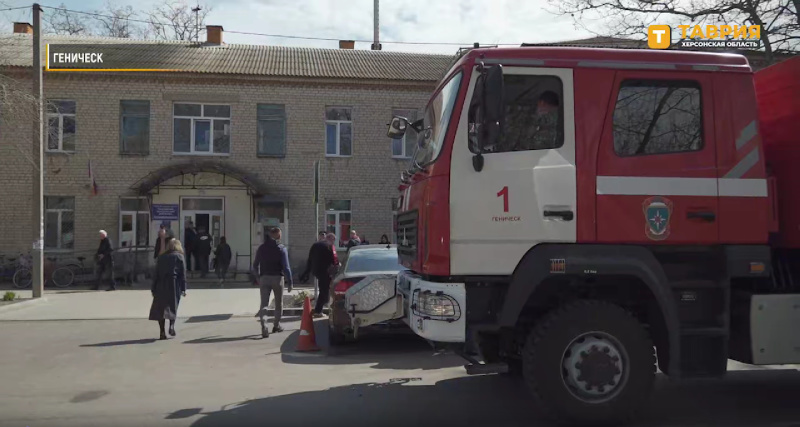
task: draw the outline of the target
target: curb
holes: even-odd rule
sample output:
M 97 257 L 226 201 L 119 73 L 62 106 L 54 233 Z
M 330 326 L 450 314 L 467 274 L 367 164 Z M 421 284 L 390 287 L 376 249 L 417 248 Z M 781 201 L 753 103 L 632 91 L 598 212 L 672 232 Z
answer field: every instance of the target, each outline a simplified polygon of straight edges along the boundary
M 0 306 L 0 312 L 6 312 L 27 307 L 38 302 L 43 302 L 47 300 L 46 297 L 41 297 L 37 298 L 32 298 L 22 301 L 11 304 Z

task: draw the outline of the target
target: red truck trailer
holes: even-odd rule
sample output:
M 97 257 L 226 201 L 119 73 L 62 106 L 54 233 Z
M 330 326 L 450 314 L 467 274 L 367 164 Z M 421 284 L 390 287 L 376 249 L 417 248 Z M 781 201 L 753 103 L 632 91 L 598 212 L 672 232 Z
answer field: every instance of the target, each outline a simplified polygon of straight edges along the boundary
M 800 57 L 754 73 L 743 55 L 673 51 L 524 47 L 468 50 L 455 62 L 434 93 L 420 121 L 393 118 L 388 131 L 391 138 L 413 131 L 419 138 L 412 169 L 403 174 L 397 228 L 398 253 L 407 270 L 372 303 L 353 292 L 346 302 L 352 309 L 354 327 L 396 317 L 437 346 L 454 350 L 469 361 L 468 373 L 505 372 L 519 375 L 530 387 L 533 402 L 556 419 L 567 423 L 604 424 L 629 420 L 649 396 L 657 369 L 672 378 L 722 377 L 729 359 L 755 365 L 800 363 L 800 263 L 800 196 Z

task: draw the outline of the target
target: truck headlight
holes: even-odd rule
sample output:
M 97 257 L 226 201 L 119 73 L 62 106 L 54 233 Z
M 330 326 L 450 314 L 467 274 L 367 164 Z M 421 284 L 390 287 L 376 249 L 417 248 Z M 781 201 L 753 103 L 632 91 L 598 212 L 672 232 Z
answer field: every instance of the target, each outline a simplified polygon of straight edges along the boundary
M 415 314 L 424 317 L 428 317 L 434 320 L 454 321 L 459 319 L 461 315 L 460 307 L 457 301 L 453 298 L 442 293 L 432 293 L 429 291 L 415 293 L 412 307 Z

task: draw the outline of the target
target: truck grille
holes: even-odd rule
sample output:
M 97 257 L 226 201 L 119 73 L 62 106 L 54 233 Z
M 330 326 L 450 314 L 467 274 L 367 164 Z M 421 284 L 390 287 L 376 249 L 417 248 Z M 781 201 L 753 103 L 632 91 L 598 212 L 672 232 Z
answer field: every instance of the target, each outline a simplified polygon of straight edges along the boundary
M 397 219 L 397 241 L 398 253 L 400 257 L 410 260 L 415 260 L 417 256 L 417 248 L 418 210 L 411 211 L 398 214 Z

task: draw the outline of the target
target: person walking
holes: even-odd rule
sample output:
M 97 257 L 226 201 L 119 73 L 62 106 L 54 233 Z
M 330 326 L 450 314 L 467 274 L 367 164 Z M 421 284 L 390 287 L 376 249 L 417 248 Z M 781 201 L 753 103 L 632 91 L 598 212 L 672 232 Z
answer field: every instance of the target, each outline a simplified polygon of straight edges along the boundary
M 160 330 L 160 340 L 166 340 L 165 323 L 169 319 L 169 334 L 176 337 L 175 324 L 177 316 L 177 311 L 181 296 L 186 296 L 185 253 L 179 240 L 173 239 L 167 243 L 167 251 L 158 257 L 156 269 L 151 288 L 153 299 L 150 310 L 149 319 L 158 322 Z
M 112 291 L 116 290 L 116 284 L 114 278 L 114 263 L 112 254 L 113 252 L 112 243 L 105 230 L 99 230 L 100 239 L 100 243 L 96 253 L 96 283 L 92 290 L 99 290 L 103 280 L 105 279 L 109 280 L 109 286 L 107 291 Z
M 324 317 L 322 313 L 324 306 L 328 301 L 331 281 L 335 269 L 338 264 L 338 259 L 335 248 L 336 236 L 331 233 L 326 236 L 326 240 L 317 242 L 313 244 L 310 250 L 306 268 L 301 277 L 301 281 L 305 283 L 309 280 L 309 274 L 313 274 L 318 282 L 319 290 L 313 316 L 316 318 Z
M 195 249 L 196 253 L 196 264 L 195 268 L 199 268 L 201 273 L 200 277 L 205 278 L 209 270 L 209 259 L 212 249 L 212 241 L 211 237 L 207 232 L 204 227 L 200 226 L 198 230 L 196 238 L 196 245 Z
M 385 234 L 383 234 L 380 239 L 379 244 L 390 244 L 390 241 L 387 235 Z
M 197 234 L 194 229 L 194 225 L 192 221 L 188 221 L 184 230 L 184 243 L 185 253 L 186 271 L 192 271 L 192 263 L 193 257 L 196 257 L 195 250 L 195 246 L 197 238 Z M 195 264 L 195 268 L 197 267 Z
M 274 293 L 275 301 L 275 308 L 272 333 L 284 332 L 280 322 L 282 315 L 282 300 L 284 283 L 287 284 L 288 292 L 292 292 L 293 280 L 286 247 L 278 242 L 282 238 L 281 228 L 273 227 L 270 231 L 264 243 L 258 248 L 253 265 L 253 273 L 257 276 L 260 289 L 260 304 L 257 316 L 260 320 L 261 326 L 262 338 L 267 338 L 269 334 L 267 323 L 267 311 L 270 297 L 270 293 Z
M 225 235 L 220 238 L 220 243 L 217 247 L 215 253 L 215 259 L 216 265 L 215 270 L 221 286 L 223 284 L 232 258 L 232 252 L 230 247 L 227 243 Z
M 326 240 L 326 235 L 328 234 L 324 231 L 320 231 L 318 234 L 318 237 L 317 242 Z

